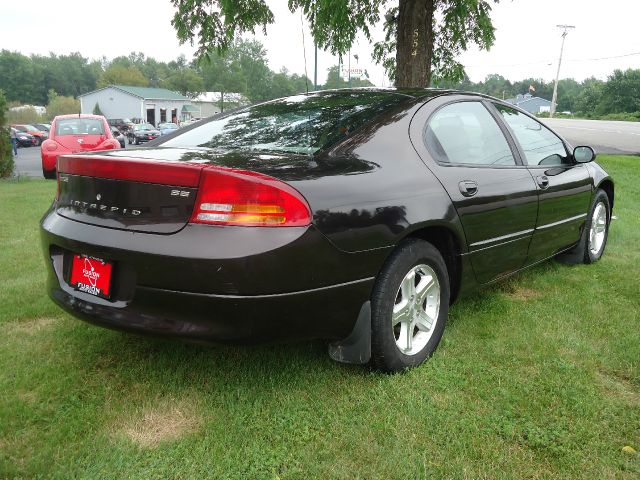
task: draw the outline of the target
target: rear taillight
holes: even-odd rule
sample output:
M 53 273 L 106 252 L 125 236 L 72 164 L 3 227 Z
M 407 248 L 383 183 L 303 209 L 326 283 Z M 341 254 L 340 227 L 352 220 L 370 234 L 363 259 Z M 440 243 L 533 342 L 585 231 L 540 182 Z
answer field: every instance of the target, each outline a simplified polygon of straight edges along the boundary
M 309 206 L 303 196 L 288 184 L 268 176 L 246 171 L 231 170 L 214 167 L 205 167 L 202 172 L 198 194 L 191 220 L 192 223 L 199 223 L 221 225 L 254 226 L 305 226 L 311 224 L 311 214 Z

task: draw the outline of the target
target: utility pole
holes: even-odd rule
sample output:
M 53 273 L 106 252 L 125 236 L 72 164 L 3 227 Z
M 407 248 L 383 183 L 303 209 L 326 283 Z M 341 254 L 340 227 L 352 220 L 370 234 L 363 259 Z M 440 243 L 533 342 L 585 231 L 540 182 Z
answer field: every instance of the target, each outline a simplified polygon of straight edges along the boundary
M 557 25 L 557 27 L 563 29 L 561 47 L 556 77 L 555 80 L 553 94 L 550 109 L 550 118 L 553 118 L 556 109 L 557 91 L 558 82 L 560 69 L 561 65 L 563 51 L 565 39 L 568 33 L 568 30 L 575 28 L 575 26 L 569 25 Z
M 314 91 L 318 90 L 317 74 L 318 62 L 318 52 L 317 43 L 314 42 L 315 51 L 314 58 Z

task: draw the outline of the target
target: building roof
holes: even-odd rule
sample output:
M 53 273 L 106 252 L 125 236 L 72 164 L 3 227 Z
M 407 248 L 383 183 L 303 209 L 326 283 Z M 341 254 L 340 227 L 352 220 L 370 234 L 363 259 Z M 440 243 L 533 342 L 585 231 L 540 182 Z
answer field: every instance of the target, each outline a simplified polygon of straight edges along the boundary
M 176 92 L 162 88 L 116 85 L 109 85 L 109 86 L 79 95 L 79 97 L 85 96 L 91 93 L 108 88 L 113 88 L 145 100 L 179 100 L 190 101 L 190 99 Z
M 185 104 L 182 108 L 182 112 L 187 113 L 198 113 L 199 111 L 199 109 L 193 105 Z

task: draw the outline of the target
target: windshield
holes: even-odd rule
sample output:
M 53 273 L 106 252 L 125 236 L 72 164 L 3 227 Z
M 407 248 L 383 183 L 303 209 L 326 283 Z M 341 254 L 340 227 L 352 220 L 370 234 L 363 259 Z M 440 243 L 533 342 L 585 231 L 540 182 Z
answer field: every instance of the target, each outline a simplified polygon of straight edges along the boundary
M 361 92 L 335 92 L 312 95 L 298 95 L 251 107 L 199 126 L 167 141 L 162 145 L 178 147 L 205 147 L 228 150 L 248 150 L 288 152 L 312 154 L 347 137 L 358 128 L 389 108 L 406 101 L 407 96 L 392 92 L 381 92 L 363 91 Z
M 104 126 L 102 120 L 87 118 L 69 118 L 56 121 L 56 135 L 62 136 L 63 135 L 82 135 L 86 134 L 95 135 L 104 135 Z
M 156 128 L 152 126 L 154 125 L 148 124 L 141 124 L 133 126 L 134 130 L 153 130 Z

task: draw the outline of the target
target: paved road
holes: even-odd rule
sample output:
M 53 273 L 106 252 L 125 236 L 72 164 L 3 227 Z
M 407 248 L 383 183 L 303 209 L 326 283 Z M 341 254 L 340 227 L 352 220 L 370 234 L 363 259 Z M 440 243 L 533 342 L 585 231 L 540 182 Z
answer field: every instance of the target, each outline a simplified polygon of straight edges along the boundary
M 541 119 L 575 146 L 582 145 L 589 145 L 593 147 L 600 153 L 623 154 L 633 154 L 640 155 L 640 122 L 609 121 L 568 119 Z
M 42 172 L 40 146 L 34 147 L 18 148 L 18 154 L 14 159 L 16 168 L 15 169 L 16 174 L 23 175 L 33 176 L 42 178 Z

